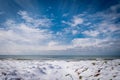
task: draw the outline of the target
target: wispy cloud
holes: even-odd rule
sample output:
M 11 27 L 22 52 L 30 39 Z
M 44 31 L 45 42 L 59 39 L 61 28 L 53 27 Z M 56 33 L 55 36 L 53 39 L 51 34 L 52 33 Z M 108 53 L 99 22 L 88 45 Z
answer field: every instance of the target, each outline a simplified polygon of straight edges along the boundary
M 112 41 L 108 39 L 103 39 L 89 38 L 76 38 L 72 40 L 73 45 L 76 47 L 84 47 L 84 48 L 88 47 L 86 48 L 91 47 L 100 47 L 109 46 L 109 44 L 103 44 L 103 43 Z
M 83 19 L 77 16 L 74 16 L 72 21 L 71 26 L 73 26 L 73 27 L 83 23 Z
M 29 16 L 28 12 L 24 11 L 19 11 L 18 13 L 22 18 L 23 19 L 27 22 L 33 24 L 35 28 L 36 27 L 50 27 L 52 24 L 51 19 L 46 18 L 46 17 L 41 18 L 37 18 L 33 19 L 35 18 Z
M 97 37 L 99 35 L 99 31 L 95 31 L 91 30 L 89 31 L 87 30 L 83 32 L 82 33 L 88 36 Z
M 67 24 L 73 27 L 77 26 L 83 23 L 85 21 L 79 16 L 73 16 L 73 17 L 70 22 L 64 21 L 62 21 L 62 23 Z

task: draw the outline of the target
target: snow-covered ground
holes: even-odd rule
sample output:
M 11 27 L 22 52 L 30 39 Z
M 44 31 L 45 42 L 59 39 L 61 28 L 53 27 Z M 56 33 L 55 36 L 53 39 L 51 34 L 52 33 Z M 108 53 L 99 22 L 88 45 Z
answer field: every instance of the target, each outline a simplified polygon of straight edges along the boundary
M 120 80 L 120 59 L 116 59 L 114 60 L 89 60 L 71 61 L 65 61 L 59 60 L 54 61 L 50 60 L 45 61 L 35 60 L 0 60 L 0 80 Z

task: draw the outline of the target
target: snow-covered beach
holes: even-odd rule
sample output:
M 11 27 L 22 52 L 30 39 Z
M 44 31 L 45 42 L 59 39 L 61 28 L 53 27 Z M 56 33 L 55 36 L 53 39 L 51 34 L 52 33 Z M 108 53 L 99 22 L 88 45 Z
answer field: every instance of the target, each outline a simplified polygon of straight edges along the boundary
M 56 60 L 9 60 L 5 59 L 7 60 L 2 59 L 4 60 L 0 60 L 0 80 L 120 80 L 120 59 L 108 60 L 84 60 L 74 61 Z

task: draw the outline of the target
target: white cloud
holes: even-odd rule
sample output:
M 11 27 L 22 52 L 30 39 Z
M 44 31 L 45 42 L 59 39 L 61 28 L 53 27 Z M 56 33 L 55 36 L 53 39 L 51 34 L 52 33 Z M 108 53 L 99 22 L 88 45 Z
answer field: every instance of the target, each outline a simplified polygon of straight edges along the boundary
M 115 39 L 109 39 L 109 38 L 106 38 L 106 39 L 96 39 L 96 38 L 76 38 L 72 40 L 72 45 L 73 45 L 73 47 L 75 49 L 75 48 L 79 48 L 81 50 L 81 49 L 86 49 L 87 50 L 87 49 L 90 49 L 93 48 L 93 49 L 98 49 L 99 48 L 99 49 L 103 49 L 103 48 L 109 49 L 111 47 L 113 48 L 113 51 L 114 49 L 119 49 L 119 47 L 117 45 L 120 45 L 120 43 L 119 43 L 120 41 L 119 40 L 115 40 Z M 116 42 L 118 42 L 116 43 Z M 116 44 L 118 44 L 116 45 Z M 116 46 L 115 45 L 116 45 Z
M 78 25 L 83 24 L 84 20 L 78 15 L 74 16 L 73 17 L 70 22 L 69 20 L 68 22 L 63 20 L 62 23 L 69 25 L 68 27 L 64 28 L 63 29 L 62 34 L 70 34 L 75 35 L 80 33 L 80 29 Z
M 116 24 L 111 24 L 107 22 L 104 22 L 98 25 L 99 26 L 98 30 L 99 28 L 99 31 L 106 33 L 111 33 L 117 31 L 119 31 L 120 30 L 119 26 L 118 28 Z
M 29 17 L 28 13 L 25 11 L 19 11 L 18 14 L 21 15 L 24 20 L 26 20 L 26 22 L 31 22 L 35 20 L 31 17 Z
M 34 19 L 34 18 L 29 16 L 28 12 L 24 11 L 19 11 L 18 14 L 21 15 L 22 19 L 24 19 L 26 22 L 31 23 L 35 26 L 33 27 L 50 27 L 50 25 L 52 25 L 51 19 L 45 18 L 46 17 L 42 18 Z
M 66 13 L 65 13 L 61 16 L 66 17 L 70 14 Z
M 48 44 L 48 46 L 53 46 L 58 45 L 58 43 L 54 41 L 50 41 Z
M 69 25 L 71 25 L 71 23 L 69 22 L 67 22 L 63 20 L 62 23 Z
M 1 30 L 7 33 L 5 34 L 7 35 L 3 35 L 10 39 L 13 40 L 11 39 L 15 39 L 19 41 L 23 41 L 25 39 L 27 41 L 29 41 L 33 43 L 33 42 L 40 41 L 47 39 L 51 37 L 51 33 L 50 35 L 51 32 L 47 30 L 44 29 L 44 30 L 37 28 L 31 27 L 34 25 L 31 25 L 31 26 L 24 23 L 20 23 L 16 24 L 18 23 L 13 23 L 11 24 L 10 22 L 6 22 L 7 24 L 5 25 L 9 27 L 10 28 L 6 31 L 7 30 Z
M 73 46 L 76 47 L 87 47 L 90 46 L 88 47 L 93 46 L 97 46 L 98 44 L 101 40 L 97 39 L 87 38 L 76 38 L 72 40 Z
M 83 25 L 89 26 L 93 23 L 90 22 L 88 22 Z
M 76 30 L 72 30 L 72 34 L 75 35 L 79 32 Z
M 74 16 L 72 22 L 71 26 L 74 26 L 72 27 L 79 25 L 83 23 L 83 19 L 77 16 Z
M 90 31 L 87 30 L 83 32 L 82 33 L 88 36 L 97 37 L 99 34 L 100 33 L 96 30 L 97 31 L 89 30 Z
M 73 16 L 73 19 L 72 17 L 71 22 L 62 21 L 62 23 L 69 25 L 72 27 L 78 26 L 79 25 L 83 23 L 84 22 L 83 18 L 82 18 L 78 16 Z

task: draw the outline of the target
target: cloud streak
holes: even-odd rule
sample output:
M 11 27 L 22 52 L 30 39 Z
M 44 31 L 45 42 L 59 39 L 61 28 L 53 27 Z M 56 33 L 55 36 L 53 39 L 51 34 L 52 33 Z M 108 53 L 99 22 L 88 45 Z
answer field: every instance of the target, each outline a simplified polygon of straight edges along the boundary
M 45 17 L 36 19 L 35 17 L 35 19 L 29 16 L 28 12 L 24 11 L 19 11 L 18 13 L 22 18 L 24 20 L 28 23 L 34 24 L 32 25 L 35 27 L 50 27 L 52 23 L 50 19 L 46 18 Z
M 81 17 L 77 16 L 73 16 L 73 19 L 72 17 L 71 22 L 62 21 L 62 23 L 69 25 L 73 27 L 75 27 L 83 23 L 84 21 Z

